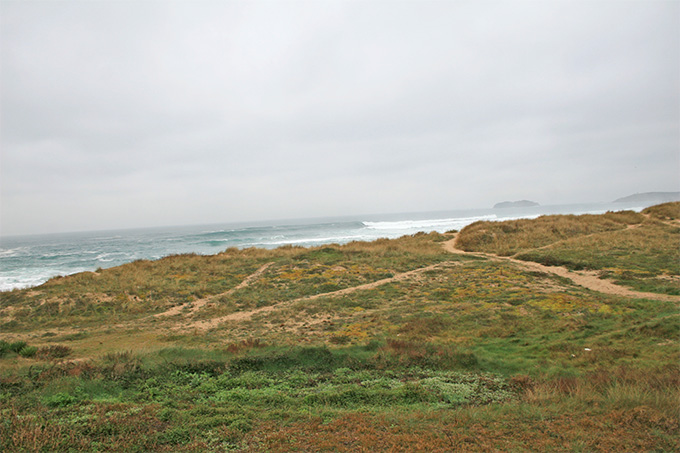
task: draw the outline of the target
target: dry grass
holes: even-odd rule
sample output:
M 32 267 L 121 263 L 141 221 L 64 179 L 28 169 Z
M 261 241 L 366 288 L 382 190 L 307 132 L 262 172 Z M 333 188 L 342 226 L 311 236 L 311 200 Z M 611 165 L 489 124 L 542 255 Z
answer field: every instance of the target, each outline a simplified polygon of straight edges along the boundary
M 467 226 L 460 232 L 456 244 L 461 250 L 491 253 L 503 256 L 511 256 L 520 252 L 547 246 L 555 243 L 573 238 L 600 233 L 624 229 L 631 225 L 638 225 L 645 219 L 641 215 L 631 211 L 616 212 L 603 215 L 558 215 L 542 216 L 536 219 L 523 219 L 501 222 L 480 221 Z
M 643 214 L 648 215 L 654 218 L 662 220 L 680 220 L 680 202 L 670 202 L 646 208 L 642 212 Z

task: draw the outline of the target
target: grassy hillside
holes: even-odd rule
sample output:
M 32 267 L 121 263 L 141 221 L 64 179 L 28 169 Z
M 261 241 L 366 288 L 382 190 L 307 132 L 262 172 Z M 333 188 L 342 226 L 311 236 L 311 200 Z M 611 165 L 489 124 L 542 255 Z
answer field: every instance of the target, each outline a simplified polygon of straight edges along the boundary
M 0 451 L 450 451 L 516 450 L 623 451 L 678 451 L 680 366 L 678 300 L 615 296 L 585 289 L 568 279 L 483 255 L 453 254 L 445 250 L 455 236 L 430 233 L 389 240 L 312 248 L 285 247 L 276 250 L 232 249 L 215 256 L 182 255 L 55 279 L 37 288 L 0 293 Z M 650 291 L 672 294 L 679 275 L 676 256 L 679 232 L 666 206 L 640 214 L 627 212 L 597 216 L 551 216 L 535 220 L 471 225 L 459 234 L 456 244 L 472 251 L 511 255 L 547 263 L 544 253 L 573 268 L 599 269 L 604 275 Z
M 502 222 L 478 222 L 463 229 L 456 245 L 464 250 L 490 253 L 550 265 L 560 265 L 575 270 L 597 270 L 600 276 L 638 290 L 669 294 L 680 295 L 680 235 L 680 201 L 647 208 L 641 214 L 625 211 L 600 215 L 560 216 L 544 216 L 537 219 Z

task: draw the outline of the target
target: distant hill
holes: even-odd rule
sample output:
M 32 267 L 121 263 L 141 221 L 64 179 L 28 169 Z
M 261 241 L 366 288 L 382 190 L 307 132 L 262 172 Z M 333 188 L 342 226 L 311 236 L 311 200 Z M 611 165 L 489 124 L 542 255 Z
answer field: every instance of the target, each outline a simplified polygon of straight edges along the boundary
M 639 193 L 618 199 L 613 202 L 616 203 L 637 202 L 646 203 L 663 203 L 675 201 L 680 201 L 680 192 L 647 192 L 645 193 Z
M 507 201 L 498 203 L 494 205 L 493 209 L 508 208 L 515 208 L 532 207 L 539 206 L 539 204 L 535 202 L 527 200 L 522 200 L 518 201 Z

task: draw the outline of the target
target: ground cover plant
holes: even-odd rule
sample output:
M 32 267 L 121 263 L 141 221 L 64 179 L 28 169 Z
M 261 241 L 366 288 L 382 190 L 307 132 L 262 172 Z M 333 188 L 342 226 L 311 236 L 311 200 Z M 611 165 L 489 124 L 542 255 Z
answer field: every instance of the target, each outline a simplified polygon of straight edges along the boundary
M 211 257 L 185 255 L 51 280 L 38 288 L 0 293 L 0 451 L 539 451 L 678 451 L 680 391 L 680 316 L 672 282 L 680 275 L 674 253 L 679 241 L 671 204 L 638 213 L 625 212 L 583 217 L 553 217 L 518 222 L 476 224 L 458 234 L 419 234 L 398 239 L 311 248 L 285 247 L 276 250 L 232 249 Z M 524 260 L 587 269 L 646 293 L 628 292 L 626 296 L 590 290 L 545 267 L 528 267 L 520 260 L 496 259 L 496 254 L 511 253 Z M 481 229 L 493 242 L 465 242 L 465 237 L 482 238 Z M 476 254 L 463 253 L 454 246 L 471 248 Z

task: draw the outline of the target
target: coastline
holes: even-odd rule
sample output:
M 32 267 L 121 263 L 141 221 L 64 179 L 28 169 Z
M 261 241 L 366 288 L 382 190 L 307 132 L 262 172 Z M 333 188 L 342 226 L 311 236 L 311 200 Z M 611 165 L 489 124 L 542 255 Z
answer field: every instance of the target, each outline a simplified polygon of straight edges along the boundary
M 611 210 L 641 210 L 645 206 L 605 203 L 592 203 L 503 209 L 480 209 L 340 217 L 215 225 L 205 225 L 25 236 L 0 237 L 0 291 L 39 286 L 51 278 L 118 266 L 137 260 L 155 260 L 169 255 L 191 253 L 210 255 L 222 252 L 230 247 L 245 248 L 251 247 L 271 249 L 288 245 L 308 247 L 329 244 L 342 244 L 354 241 L 371 241 L 381 238 L 394 238 L 419 232 L 460 230 L 471 223 L 482 220 L 500 221 L 556 214 L 599 214 Z

